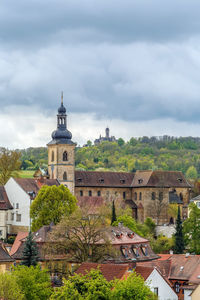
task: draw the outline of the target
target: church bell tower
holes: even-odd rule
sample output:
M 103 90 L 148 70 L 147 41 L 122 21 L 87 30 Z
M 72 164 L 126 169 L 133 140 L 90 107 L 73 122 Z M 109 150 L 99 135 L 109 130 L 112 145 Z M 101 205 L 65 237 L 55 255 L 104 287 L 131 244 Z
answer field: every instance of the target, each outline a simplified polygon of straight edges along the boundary
M 61 105 L 58 109 L 57 120 L 57 128 L 52 134 L 52 140 L 47 144 L 48 148 L 48 172 L 51 179 L 58 179 L 58 181 L 68 187 L 72 194 L 74 194 L 75 182 L 75 157 L 74 153 L 76 144 L 71 140 L 72 136 L 71 132 L 67 128 L 67 120 L 66 109 L 63 104 L 63 92 L 61 98 Z

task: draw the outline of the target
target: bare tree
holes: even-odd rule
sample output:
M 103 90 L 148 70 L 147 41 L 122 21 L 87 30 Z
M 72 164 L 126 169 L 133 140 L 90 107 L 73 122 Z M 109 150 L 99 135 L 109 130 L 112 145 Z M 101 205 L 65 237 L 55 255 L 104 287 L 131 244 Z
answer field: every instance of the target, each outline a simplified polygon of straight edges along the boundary
M 154 192 L 154 190 L 151 194 L 151 199 L 148 206 L 147 207 L 148 216 L 152 217 L 155 221 L 158 226 L 161 222 L 162 221 L 166 222 L 167 218 L 168 208 L 169 205 L 168 200 L 168 193 L 164 188 L 160 188 L 160 189 Z

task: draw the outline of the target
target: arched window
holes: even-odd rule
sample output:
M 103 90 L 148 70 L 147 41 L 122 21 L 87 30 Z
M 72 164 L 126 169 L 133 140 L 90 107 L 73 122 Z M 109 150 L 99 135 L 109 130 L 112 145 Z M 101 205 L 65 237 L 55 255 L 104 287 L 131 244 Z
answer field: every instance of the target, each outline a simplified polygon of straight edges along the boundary
M 53 163 L 54 159 L 54 151 L 52 151 L 51 156 L 51 160 Z
M 139 200 L 142 200 L 142 192 L 140 192 L 139 195 Z
M 137 193 L 135 191 L 134 195 L 134 199 L 137 200 Z
M 180 199 L 182 203 L 183 201 L 183 195 L 184 194 L 180 193 Z
M 151 198 L 153 199 L 151 200 L 155 200 L 156 194 L 155 196 L 155 192 L 152 192 Z
M 67 173 L 65 171 L 63 174 L 63 180 L 67 180 Z
M 67 161 L 68 160 L 68 156 L 67 151 L 64 151 L 63 154 L 63 161 Z

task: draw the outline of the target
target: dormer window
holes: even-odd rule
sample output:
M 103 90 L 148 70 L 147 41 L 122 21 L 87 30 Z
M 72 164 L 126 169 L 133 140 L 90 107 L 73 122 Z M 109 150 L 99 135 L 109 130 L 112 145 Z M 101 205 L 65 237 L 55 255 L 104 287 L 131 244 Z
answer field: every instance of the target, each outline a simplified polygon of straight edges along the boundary
M 134 237 L 134 233 L 133 232 L 129 232 L 128 234 L 127 232 L 128 237 L 132 239 Z
M 181 184 L 183 181 L 183 179 L 182 178 L 178 178 L 178 180 Z
M 99 181 L 100 183 L 104 183 L 104 179 L 102 178 L 100 178 Z
M 77 178 L 78 183 L 79 182 L 82 182 L 82 178 Z
M 141 184 L 143 181 L 143 179 L 138 179 L 138 184 Z
M 125 179 L 120 179 L 120 183 L 124 184 L 125 183 Z
M 147 246 L 146 245 L 142 245 L 141 248 L 143 255 L 147 256 L 148 254 Z
M 139 255 L 139 253 L 138 248 L 132 248 L 134 254 L 137 258 Z

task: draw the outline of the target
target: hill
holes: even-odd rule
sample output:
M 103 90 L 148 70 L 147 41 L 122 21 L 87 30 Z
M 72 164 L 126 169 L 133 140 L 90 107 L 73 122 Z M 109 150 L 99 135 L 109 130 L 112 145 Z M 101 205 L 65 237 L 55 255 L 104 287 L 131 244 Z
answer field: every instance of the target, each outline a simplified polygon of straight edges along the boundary
M 200 138 L 188 137 L 183 137 L 177 138 L 168 136 L 158 137 L 152 137 L 150 138 L 145 136 L 137 139 L 133 138 L 126 142 L 120 137 L 117 142 L 104 142 L 97 146 L 92 145 L 89 141 L 87 147 L 76 147 L 76 169 L 85 170 L 105 170 L 134 172 L 136 170 L 156 169 L 181 171 L 190 178 L 200 177 Z M 47 147 L 41 147 L 39 148 L 30 148 L 21 150 L 22 169 L 27 170 L 36 169 L 40 166 L 47 168 Z

